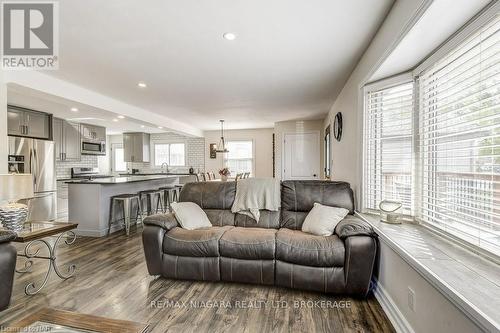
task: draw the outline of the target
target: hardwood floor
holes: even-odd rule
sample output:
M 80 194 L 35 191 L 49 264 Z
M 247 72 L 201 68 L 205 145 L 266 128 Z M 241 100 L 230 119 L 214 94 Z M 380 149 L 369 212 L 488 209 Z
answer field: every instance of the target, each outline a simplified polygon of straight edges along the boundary
M 130 236 L 118 233 L 106 238 L 80 238 L 71 246 L 62 246 L 58 254 L 61 270 L 65 269 L 64 264 L 73 263 L 77 265 L 77 276 L 63 282 L 53 274 L 49 282 L 39 295 L 29 296 L 24 295 L 24 286 L 31 281 L 42 282 L 47 262 L 38 260 L 35 265 L 33 273 L 21 275 L 16 273 L 14 292 L 10 308 L 0 313 L 0 329 L 42 307 L 46 307 L 150 324 L 150 331 L 155 332 L 310 332 L 395 332 L 373 295 L 365 299 L 334 296 L 267 286 L 226 283 L 212 283 L 170 280 L 148 276 L 139 232 L 132 230 Z M 18 261 L 18 268 L 24 263 L 21 257 Z M 308 302 L 299 307 L 301 301 Z

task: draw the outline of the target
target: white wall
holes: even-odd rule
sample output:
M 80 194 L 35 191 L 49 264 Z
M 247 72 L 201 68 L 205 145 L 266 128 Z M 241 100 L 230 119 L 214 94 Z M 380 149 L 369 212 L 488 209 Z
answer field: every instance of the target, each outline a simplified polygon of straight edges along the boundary
M 243 130 L 229 130 L 225 131 L 225 137 L 226 141 L 235 140 L 252 140 L 254 144 L 255 159 L 254 162 L 254 171 L 256 177 L 273 177 L 272 154 L 272 141 L 273 129 L 245 129 Z M 222 154 L 217 154 L 217 159 L 210 159 L 210 144 L 214 143 L 219 145 L 220 135 L 220 131 L 204 131 L 205 143 L 205 170 L 217 173 L 223 166 L 223 159 Z
M 359 194 L 361 189 L 362 155 L 362 96 L 359 91 L 366 81 L 381 63 L 402 37 L 404 32 L 414 20 L 418 12 L 428 1 L 424 0 L 400 0 L 395 3 L 370 45 L 363 55 L 341 92 L 335 101 L 324 123 L 324 128 L 330 124 L 333 132 L 333 122 L 336 112 L 342 112 L 343 118 L 343 136 L 340 142 L 336 141 L 332 135 L 331 154 L 331 180 L 342 180 L 350 182 L 355 192 L 356 197 L 359 203 Z
M 5 174 L 8 170 L 7 156 L 8 158 L 8 148 L 7 125 L 7 93 L 6 84 L 4 80 L 4 74 L 3 70 L 0 70 L 0 174 Z
M 387 245 L 381 240 L 379 243 L 379 254 L 380 258 L 379 271 L 374 274 L 377 275 L 378 283 L 382 286 L 384 295 L 390 298 L 389 302 L 381 301 L 380 290 L 376 292 L 378 298 L 388 316 L 390 316 L 391 310 L 391 305 L 396 308 L 405 319 L 406 328 L 417 333 L 437 332 L 444 333 L 470 333 L 481 332 L 481 330 L 456 307 L 418 273 Z M 408 305 L 408 286 L 415 292 L 415 311 L 411 310 Z
M 275 134 L 275 139 L 276 163 L 275 168 L 276 174 L 276 178 L 281 179 L 282 173 L 282 163 L 283 159 L 282 154 L 282 148 L 283 138 L 285 134 L 309 132 L 316 131 L 319 133 L 320 156 L 320 170 L 321 178 L 324 178 L 324 167 L 323 163 L 324 153 L 324 143 L 323 139 L 324 135 L 324 131 L 323 120 L 306 120 L 304 121 L 292 121 L 276 122 L 274 130 Z

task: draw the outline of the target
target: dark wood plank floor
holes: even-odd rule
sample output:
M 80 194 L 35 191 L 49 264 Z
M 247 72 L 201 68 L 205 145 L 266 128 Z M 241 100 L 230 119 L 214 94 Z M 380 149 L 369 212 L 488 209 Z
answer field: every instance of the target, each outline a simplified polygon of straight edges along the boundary
M 10 308 L 0 313 L 0 328 L 20 319 L 36 309 L 48 307 L 119 319 L 148 323 L 152 332 L 351 332 L 395 332 L 373 295 L 363 300 L 353 298 L 292 290 L 277 287 L 224 283 L 214 283 L 168 280 L 149 276 L 146 268 L 139 229 L 128 236 L 118 233 L 106 238 L 80 238 L 71 246 L 62 246 L 59 252 L 60 264 L 75 263 L 77 267 L 77 276 L 63 282 L 53 274 L 50 281 L 40 294 L 28 297 L 24 293 L 24 286 L 33 280 L 42 282 L 47 262 L 40 261 L 35 265 L 33 273 L 21 275 L 16 273 L 15 287 Z M 297 306 L 301 301 L 308 302 L 305 306 Z M 18 268 L 24 262 L 18 258 Z

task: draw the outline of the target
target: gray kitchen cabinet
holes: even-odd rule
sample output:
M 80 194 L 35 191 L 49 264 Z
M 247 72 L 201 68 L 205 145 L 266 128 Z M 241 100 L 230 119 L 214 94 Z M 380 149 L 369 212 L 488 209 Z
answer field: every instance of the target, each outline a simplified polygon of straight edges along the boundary
M 52 140 L 52 115 L 45 113 L 9 105 L 8 108 L 8 135 L 15 136 L 22 136 L 41 139 Z
M 88 124 L 81 124 L 81 134 L 84 141 L 91 142 L 105 142 L 106 140 L 106 128 L 104 127 Z
M 63 159 L 63 124 L 64 120 L 59 118 L 54 118 L 53 121 L 53 137 L 56 160 L 57 161 L 62 161 Z
M 24 135 L 25 130 L 24 127 L 25 122 L 24 119 L 24 112 L 19 110 L 15 109 L 8 108 L 8 135 L 13 135 L 20 136 Z
M 146 133 L 136 133 L 124 133 L 123 136 L 124 158 L 124 162 L 150 162 L 150 135 Z
M 54 137 L 56 156 L 56 160 L 61 161 L 81 161 L 81 152 L 80 145 L 81 141 L 80 132 L 80 125 L 75 123 L 71 123 L 59 118 L 54 118 L 53 125 Z
M 81 161 L 81 142 L 80 125 L 75 123 L 68 122 L 64 122 L 63 125 L 64 154 L 65 160 L 77 161 Z
M 68 184 L 65 183 L 65 181 L 59 181 L 58 179 L 57 184 L 57 217 L 58 219 L 67 220 L 68 218 Z

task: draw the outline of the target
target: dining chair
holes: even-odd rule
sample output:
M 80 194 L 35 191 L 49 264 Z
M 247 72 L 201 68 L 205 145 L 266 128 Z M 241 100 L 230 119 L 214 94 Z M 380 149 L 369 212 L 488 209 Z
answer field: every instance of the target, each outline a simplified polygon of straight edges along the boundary
M 216 179 L 216 176 L 214 172 L 212 171 L 211 173 L 210 171 L 211 179 L 214 180 Z
M 238 181 L 238 180 L 243 178 L 243 173 L 238 173 L 236 176 L 235 180 Z
M 206 172 L 206 180 L 212 180 L 211 176 L 209 172 Z
M 244 179 L 249 178 L 250 174 L 250 172 L 245 172 L 247 173 L 244 173 L 243 177 Z

